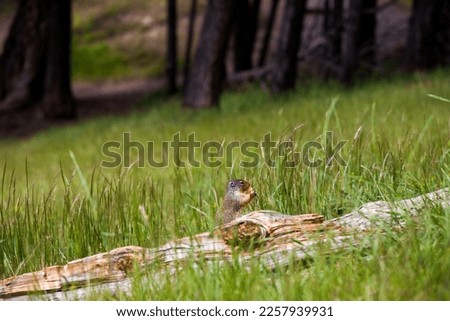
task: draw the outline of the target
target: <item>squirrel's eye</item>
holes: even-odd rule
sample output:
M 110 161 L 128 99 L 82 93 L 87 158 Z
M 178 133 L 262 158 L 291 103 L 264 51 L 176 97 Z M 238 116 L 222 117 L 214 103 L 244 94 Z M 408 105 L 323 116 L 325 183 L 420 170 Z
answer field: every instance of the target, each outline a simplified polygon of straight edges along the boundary
M 240 186 L 244 186 L 244 181 L 241 180 L 239 183 L 240 183 Z

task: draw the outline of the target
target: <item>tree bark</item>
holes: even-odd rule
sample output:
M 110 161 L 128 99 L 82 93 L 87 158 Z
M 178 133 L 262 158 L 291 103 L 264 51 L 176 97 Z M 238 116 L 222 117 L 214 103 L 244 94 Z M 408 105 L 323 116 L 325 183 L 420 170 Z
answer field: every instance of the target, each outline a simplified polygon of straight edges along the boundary
M 236 12 L 233 54 L 234 52 L 234 71 L 237 72 L 251 69 L 253 65 L 252 61 L 252 57 L 258 26 L 258 18 L 260 6 L 260 0 L 241 0 L 237 2 L 235 12 Z
M 47 41 L 46 36 L 48 33 L 48 24 L 45 18 L 47 15 L 47 9 L 43 1 L 21 0 L 18 5 L 17 11 L 9 33 L 5 43 L 3 54 L 0 58 L 0 111 L 13 111 L 19 109 L 25 109 L 41 99 L 40 94 L 43 90 L 42 73 L 40 69 L 44 64 L 45 46 Z
M 343 0 L 335 0 L 334 5 L 332 17 L 332 23 L 334 29 L 331 38 L 331 52 L 333 57 L 337 57 L 337 61 L 339 62 L 341 57 L 342 32 L 343 26 Z
M 360 31 L 361 19 L 362 4 L 363 0 L 349 0 L 348 18 L 344 27 L 344 32 L 342 64 L 342 69 L 339 77 L 341 82 L 347 85 L 351 83 L 353 76 L 357 69 L 358 65 L 358 44 Z
M 209 0 L 205 11 L 203 23 L 199 41 L 192 66 L 189 72 L 187 84 L 183 102 L 183 105 L 188 108 L 195 109 L 207 108 L 218 104 L 220 94 L 222 90 L 222 86 L 225 76 L 225 59 L 230 30 L 232 13 L 234 5 L 234 0 Z
M 362 63 L 369 68 L 375 64 L 375 41 L 376 21 L 375 16 L 376 0 L 362 1 L 364 0 L 349 0 L 348 18 L 344 26 L 344 36 L 342 58 L 342 67 L 339 79 L 343 83 L 347 85 L 351 84 L 355 74 Z
M 360 31 L 357 45 L 359 58 L 361 62 L 369 66 L 374 66 L 376 62 L 376 18 L 375 11 L 377 4 L 377 0 L 364 0 L 362 3 L 361 21 L 360 19 Z
M 183 89 L 185 91 L 188 78 L 188 74 L 190 69 L 191 55 L 194 29 L 196 16 L 197 0 L 191 0 L 191 5 L 189 17 L 189 21 L 188 34 L 186 43 L 185 60 L 184 69 L 183 73 L 184 77 Z
M 334 0 L 331 6 L 331 0 L 327 0 L 325 3 L 324 32 L 324 36 L 327 42 L 324 54 L 324 58 L 325 62 L 323 72 L 323 78 L 327 79 L 333 73 L 336 77 L 335 71 L 340 66 L 341 60 L 342 31 L 343 29 L 343 0 Z
M 177 78 L 177 21 L 176 4 L 176 0 L 167 0 L 167 10 L 168 14 L 167 25 L 167 64 L 166 71 L 168 88 L 168 92 L 172 94 L 177 91 L 176 76 Z
M 9 34 L 5 44 L 4 51 L 0 59 L 0 112 L 14 112 L 20 110 L 29 109 L 37 110 L 39 114 L 48 119 L 75 117 L 73 100 L 70 82 L 70 50 L 71 0 L 21 0 Z
M 276 93 L 288 90 L 294 88 L 297 75 L 297 56 L 299 48 L 300 48 L 303 19 L 305 12 L 306 0 L 286 0 L 284 10 L 278 43 L 275 56 L 272 65 L 272 69 L 270 82 L 271 92 Z
M 445 65 L 450 63 L 450 2 L 445 0 L 437 0 L 433 1 L 421 0 L 415 0 L 410 21 L 407 45 L 405 56 L 404 66 L 407 70 L 422 69 L 429 69 L 439 65 Z
M 218 226 L 213 233 L 207 232 L 171 241 L 159 248 L 149 249 L 136 246 L 123 247 L 70 262 L 63 266 L 47 267 L 39 271 L 11 277 L 0 281 L 0 300 L 30 300 L 35 294 L 40 299 L 62 300 L 81 299 L 99 291 L 108 291 L 112 293 L 119 291 L 130 293 L 132 284 L 130 277 L 134 267 L 144 269 L 155 263 L 161 268 L 150 276 L 153 280 L 163 278 L 166 273 L 176 273 L 184 261 L 200 259 L 210 262 L 214 261 L 223 264 L 237 258 L 244 266 L 258 258 L 262 264 L 268 268 L 272 268 L 291 265 L 293 259 L 299 262 L 312 259 L 317 255 L 327 255 L 359 246 L 370 231 L 379 232 L 391 228 L 402 228 L 408 220 L 407 216 L 393 214 L 404 213 L 412 217 L 419 215 L 421 211 L 430 206 L 440 206 L 450 209 L 450 189 L 447 188 L 409 199 L 390 203 L 382 201 L 368 203 L 350 213 L 335 219 L 324 221 L 323 216 L 316 214 L 286 215 L 271 211 L 261 211 L 253 212 L 224 225 Z M 327 241 L 330 246 L 326 253 L 317 246 Z M 243 251 L 235 252 L 236 246 L 242 247 Z
M 269 17 L 266 28 L 264 36 L 263 42 L 258 61 L 258 67 L 262 67 L 265 63 L 267 54 L 269 47 L 270 42 L 274 23 L 277 11 L 279 0 L 272 0 L 272 2 Z
M 66 118 L 71 118 L 75 117 L 75 106 L 71 86 L 71 0 L 51 0 L 51 6 L 49 18 L 49 37 L 46 66 L 45 81 L 45 86 L 42 106 L 45 118 L 49 119 Z

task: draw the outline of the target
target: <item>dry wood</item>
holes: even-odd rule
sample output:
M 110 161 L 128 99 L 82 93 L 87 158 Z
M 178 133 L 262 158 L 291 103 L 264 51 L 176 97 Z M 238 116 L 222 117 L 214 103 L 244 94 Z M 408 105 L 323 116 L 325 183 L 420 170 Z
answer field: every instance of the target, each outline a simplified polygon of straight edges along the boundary
M 159 248 L 149 249 L 136 246 L 123 247 L 70 262 L 63 266 L 47 267 L 39 271 L 11 277 L 0 282 L 0 300 L 57 299 L 82 299 L 98 291 L 129 292 L 131 288 L 131 278 L 129 274 L 135 267 L 144 268 L 158 264 L 161 273 L 175 273 L 184 261 L 194 262 L 200 258 L 213 262 L 224 263 L 231 259 L 232 253 L 236 247 L 240 247 L 239 258 L 244 265 L 251 260 L 258 258 L 260 262 L 269 268 L 287 265 L 293 258 L 299 261 L 312 258 L 317 250 L 317 245 L 325 241 L 329 242 L 328 251 L 333 252 L 343 250 L 360 242 L 362 233 L 386 227 L 402 227 L 408 217 L 417 215 L 421 210 L 430 205 L 450 208 L 450 189 L 447 188 L 413 198 L 390 203 L 381 201 L 369 203 L 339 218 L 325 221 L 323 216 L 316 214 L 286 215 L 271 211 L 257 211 L 241 217 L 225 225 L 219 226 L 213 231 L 171 241 Z M 158 278 L 158 272 L 148 277 Z

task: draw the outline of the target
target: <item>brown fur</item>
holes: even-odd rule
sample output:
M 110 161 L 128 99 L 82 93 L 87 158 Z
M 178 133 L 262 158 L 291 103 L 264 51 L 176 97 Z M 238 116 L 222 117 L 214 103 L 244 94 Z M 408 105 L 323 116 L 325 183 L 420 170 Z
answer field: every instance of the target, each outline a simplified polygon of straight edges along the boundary
M 233 179 L 228 182 L 227 188 L 227 192 L 224 198 L 221 208 L 217 214 L 216 219 L 217 224 L 225 224 L 235 219 L 241 215 L 241 211 L 244 207 L 250 203 L 253 198 L 257 195 L 250 183 L 244 180 L 240 179 Z

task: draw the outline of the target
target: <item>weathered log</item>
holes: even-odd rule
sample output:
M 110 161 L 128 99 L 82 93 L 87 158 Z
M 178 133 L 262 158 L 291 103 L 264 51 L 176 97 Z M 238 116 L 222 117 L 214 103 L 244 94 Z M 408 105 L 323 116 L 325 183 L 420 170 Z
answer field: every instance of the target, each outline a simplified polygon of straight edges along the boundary
M 403 226 L 408 217 L 415 216 L 429 205 L 450 208 L 450 189 L 446 188 L 410 199 L 390 203 L 382 201 L 368 203 L 350 213 L 335 219 L 325 221 L 322 215 L 315 214 L 287 215 L 271 211 L 257 211 L 241 217 L 227 224 L 218 227 L 213 231 L 171 241 L 159 248 L 149 249 L 136 246 L 121 247 L 107 252 L 72 261 L 63 266 L 47 267 L 39 271 L 11 277 L 0 282 L 0 300 L 50 299 L 54 300 L 75 299 L 82 299 L 98 291 L 129 292 L 131 288 L 131 272 L 137 267 L 142 269 L 157 263 L 161 273 L 176 272 L 178 264 L 186 260 L 203 259 L 207 261 L 223 263 L 229 261 L 236 247 L 239 247 L 239 259 L 244 265 L 256 257 L 268 268 L 287 265 L 293 259 L 300 261 L 314 257 L 318 244 L 329 241 L 328 251 L 332 252 L 344 250 L 359 243 L 362 233 L 386 227 L 394 228 Z M 159 277 L 157 273 L 151 275 L 152 279 Z

